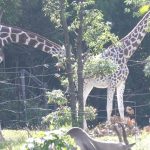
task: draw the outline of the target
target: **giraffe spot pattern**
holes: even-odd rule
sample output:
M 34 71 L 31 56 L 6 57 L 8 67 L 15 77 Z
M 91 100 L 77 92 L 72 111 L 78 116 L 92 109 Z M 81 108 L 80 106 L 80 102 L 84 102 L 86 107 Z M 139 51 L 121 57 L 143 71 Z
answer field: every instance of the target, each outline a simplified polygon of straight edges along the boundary
M 12 42 L 16 42 L 17 35 L 15 34 L 11 34 L 11 36 Z
M 14 27 L 10 27 L 2 25 L 0 25 L 0 46 L 2 47 L 6 45 L 8 43 L 19 43 L 32 46 L 32 47 L 40 49 L 45 52 L 53 55 L 54 56 L 53 54 L 58 55 L 65 56 L 65 49 L 64 49 L 59 45 L 39 35 L 38 34 L 27 31 Z
M 19 29 L 12 28 L 11 33 L 17 34 L 21 32 L 21 30 Z
M 38 42 L 34 39 L 30 39 L 29 44 L 30 46 L 34 47 L 37 43 Z
M 1 28 L 1 32 L 4 32 L 9 33 L 10 31 L 11 30 L 7 27 L 2 26 L 4 27 Z
M 138 47 L 139 43 L 136 41 L 132 44 L 133 46 L 134 47 Z
M 27 37 L 26 33 L 21 33 L 23 34 L 19 35 L 19 41 L 22 43 L 26 43 L 27 38 L 28 40 L 28 35 Z
M 0 33 L 0 37 L 3 38 L 7 37 L 8 35 L 8 33 Z
M 43 52 L 43 49 L 44 45 L 41 43 L 37 46 L 37 48 L 42 49 Z
M 50 50 L 51 49 L 47 46 L 45 46 L 44 51 L 49 52 Z

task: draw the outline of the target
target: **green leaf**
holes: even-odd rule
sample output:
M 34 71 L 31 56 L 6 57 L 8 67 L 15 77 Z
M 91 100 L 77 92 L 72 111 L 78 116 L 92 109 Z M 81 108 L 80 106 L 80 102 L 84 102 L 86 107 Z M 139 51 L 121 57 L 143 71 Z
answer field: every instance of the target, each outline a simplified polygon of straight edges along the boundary
M 144 14 L 150 10 L 150 5 L 145 5 L 141 7 L 140 6 L 139 13 L 143 15 Z

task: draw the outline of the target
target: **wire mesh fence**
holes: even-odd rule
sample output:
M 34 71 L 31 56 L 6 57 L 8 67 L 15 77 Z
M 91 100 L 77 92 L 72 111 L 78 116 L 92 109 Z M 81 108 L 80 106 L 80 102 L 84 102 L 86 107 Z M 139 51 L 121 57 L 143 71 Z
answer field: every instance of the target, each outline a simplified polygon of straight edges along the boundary
M 38 80 L 38 77 L 45 76 L 49 77 L 54 75 L 55 77 L 56 73 L 43 74 L 43 73 L 36 75 L 32 75 L 31 73 L 27 73 L 18 71 L 18 67 L 17 66 L 17 71 L 17 72 L 12 70 L 16 68 L 16 67 L 13 67 L 9 68 L 5 68 L 6 73 L 5 71 L 4 73 L 4 68 L 0 68 L 0 74 L 13 74 L 17 75 L 12 77 L 14 78 L 9 78 L 6 80 L 1 80 L 0 83 L 1 85 L 5 85 L 0 90 L 1 93 L 11 93 L 8 97 L 2 94 L 0 96 L 1 100 L 0 101 L 0 118 L 2 126 L 2 127 L 11 128 L 20 128 L 24 126 L 33 125 L 41 125 L 42 117 L 48 114 L 56 109 L 56 105 L 48 105 L 45 96 L 45 91 L 46 91 L 50 90 L 45 86 L 45 84 Z M 150 106 L 150 102 L 146 103 L 141 103 L 139 104 L 136 100 L 132 101 L 126 100 L 124 101 L 125 107 L 129 106 L 133 108 L 134 110 L 134 115 L 131 116 L 135 118 L 135 119 L 140 118 L 144 118 L 149 121 L 150 115 L 150 114 L 139 115 L 136 110 L 141 111 L 144 109 L 148 109 Z M 129 93 L 125 92 L 124 97 L 125 100 L 127 96 L 128 97 L 132 97 L 136 96 L 140 97 L 145 96 L 150 96 L 150 92 L 144 93 L 139 93 L 137 92 L 133 93 Z M 101 103 L 105 102 L 106 104 L 107 95 L 89 95 L 89 98 L 98 100 L 100 104 Z M 106 120 L 106 110 L 104 106 L 103 108 L 99 109 L 97 109 L 98 116 L 96 118 L 98 122 L 101 118 L 102 119 Z M 28 67 L 20 67 L 20 69 L 25 68 L 25 69 L 41 67 L 50 67 L 51 65 L 55 65 L 55 63 L 53 64 L 45 64 Z M 118 101 L 114 100 L 114 105 L 113 114 L 116 115 L 118 114 L 117 102 Z M 139 61 L 134 64 L 132 64 L 132 66 L 136 65 L 143 64 L 143 61 Z M 13 93 L 17 91 L 18 93 L 18 97 L 14 97 Z M 31 82 L 26 83 L 24 78 L 29 78 L 27 79 Z M 34 83 L 30 80 L 34 80 L 37 84 L 32 84 Z M 26 94 L 25 91 L 28 91 L 29 94 Z M 34 93 L 33 90 L 38 90 Z M 67 73 L 62 73 L 63 75 Z M 20 80 L 20 82 L 17 81 Z

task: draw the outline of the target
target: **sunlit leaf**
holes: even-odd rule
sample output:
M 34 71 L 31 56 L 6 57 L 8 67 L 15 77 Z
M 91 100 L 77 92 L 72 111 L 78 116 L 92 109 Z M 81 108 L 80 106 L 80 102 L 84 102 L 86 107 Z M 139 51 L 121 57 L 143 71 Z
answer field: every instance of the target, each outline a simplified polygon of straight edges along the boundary
M 141 7 L 140 6 L 139 13 L 143 15 L 144 14 L 150 10 L 150 5 L 145 5 Z

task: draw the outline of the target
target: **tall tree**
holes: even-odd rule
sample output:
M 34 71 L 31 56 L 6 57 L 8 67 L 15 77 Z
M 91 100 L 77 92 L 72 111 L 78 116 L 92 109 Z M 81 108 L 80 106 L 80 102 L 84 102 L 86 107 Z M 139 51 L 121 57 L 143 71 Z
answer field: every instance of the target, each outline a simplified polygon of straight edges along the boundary
M 84 71 L 83 56 L 82 56 L 84 52 L 88 50 L 89 51 L 94 52 L 90 54 L 95 55 L 103 50 L 103 46 L 108 42 L 112 41 L 116 41 L 116 39 L 113 34 L 110 33 L 110 29 L 109 25 L 104 22 L 102 13 L 97 9 L 93 7 L 95 2 L 94 0 L 75 1 L 71 1 L 57 0 L 58 1 L 50 0 L 45 0 L 44 3 L 45 5 L 44 10 L 46 14 L 46 15 L 50 16 L 51 21 L 52 21 L 56 24 L 57 28 L 63 28 L 65 39 L 66 59 L 67 72 L 69 84 L 69 93 L 74 97 L 70 97 L 70 101 L 72 108 L 72 114 L 74 114 L 74 111 L 77 110 L 76 106 L 75 87 L 73 86 L 74 82 L 76 82 L 77 88 L 77 101 L 79 101 L 79 122 L 78 122 L 80 127 L 85 128 L 86 124 L 84 122 L 85 118 L 84 120 L 85 111 L 83 99 L 83 82 L 85 74 Z M 71 59 L 75 59 L 75 63 L 77 67 L 76 69 L 77 71 L 73 74 L 72 64 Z M 72 58 L 72 56 L 70 52 L 70 47 L 72 47 L 74 58 Z M 74 79 L 73 76 L 71 76 L 75 74 L 76 77 Z M 75 116 L 71 119 L 74 120 Z M 69 70 L 67 69 L 70 68 Z

